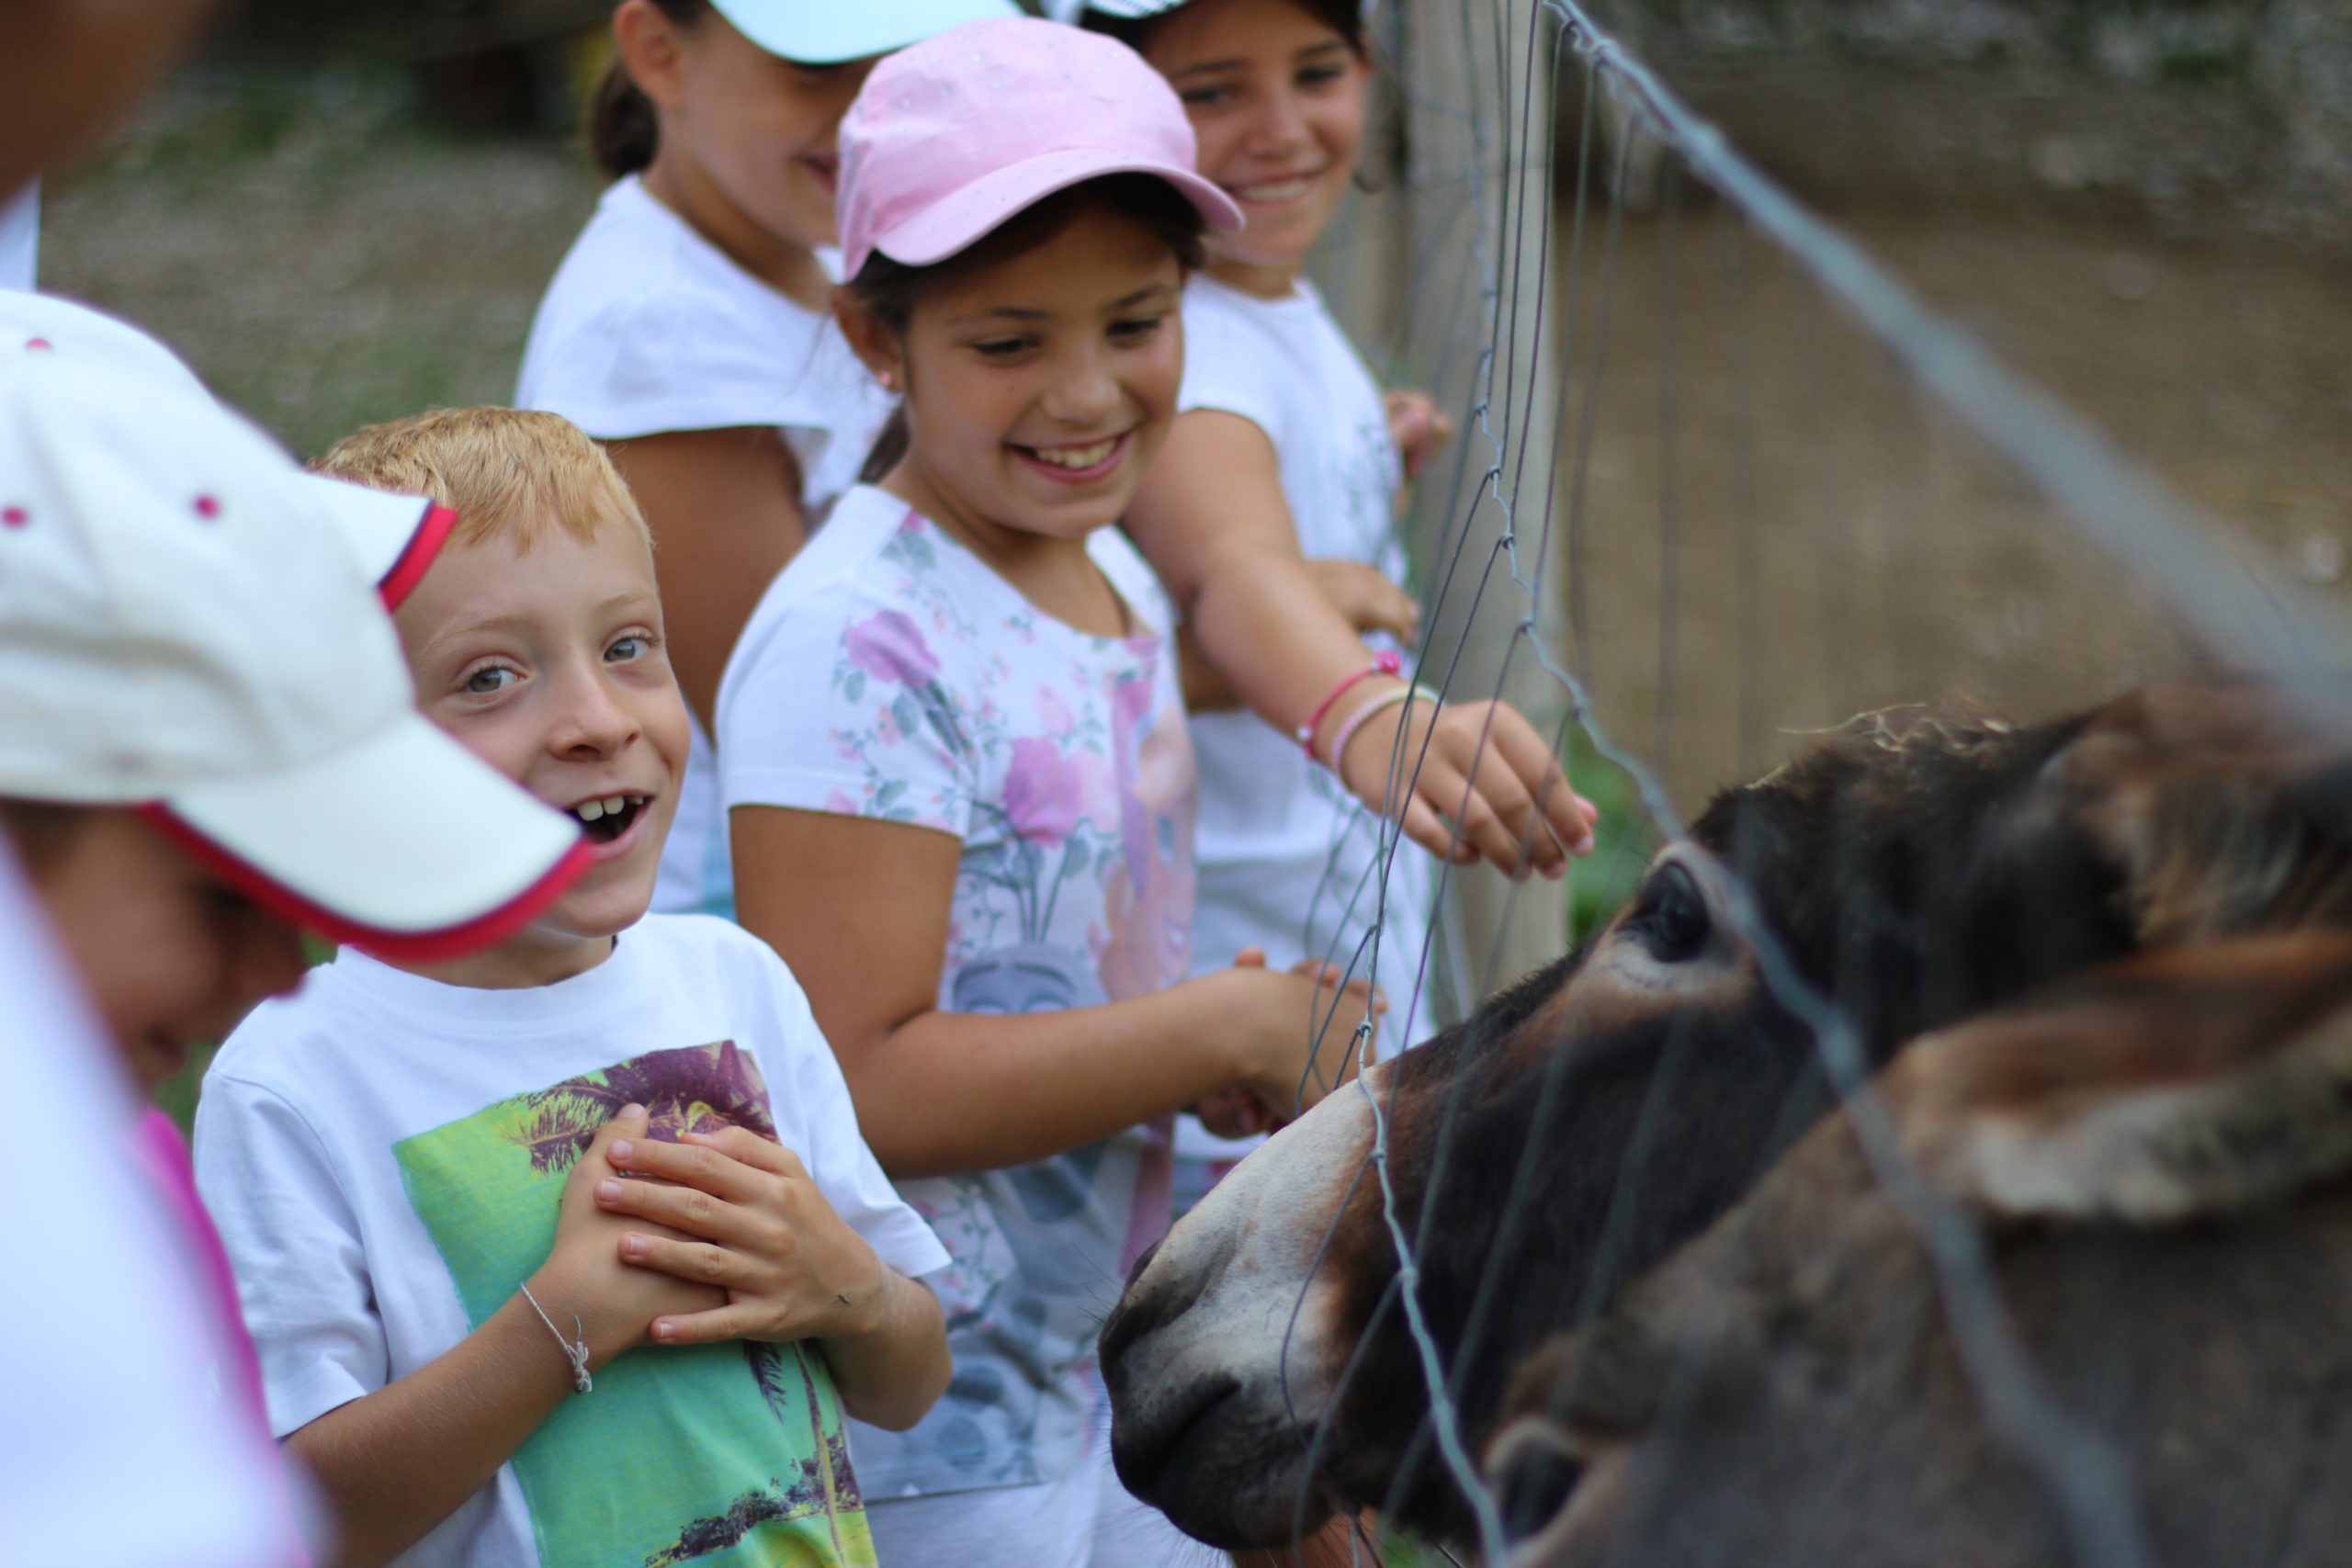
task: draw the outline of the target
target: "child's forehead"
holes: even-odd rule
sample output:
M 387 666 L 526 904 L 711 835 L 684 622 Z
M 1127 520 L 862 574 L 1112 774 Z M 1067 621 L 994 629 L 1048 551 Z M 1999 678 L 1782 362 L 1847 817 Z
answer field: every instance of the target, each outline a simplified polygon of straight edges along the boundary
M 616 519 L 590 526 L 584 536 L 554 523 L 538 531 L 503 530 L 475 538 L 453 538 L 395 616 L 411 642 L 428 642 L 468 630 L 537 626 L 552 631 L 645 612 L 649 605 L 658 607 L 658 591 L 650 551 L 643 533 Z

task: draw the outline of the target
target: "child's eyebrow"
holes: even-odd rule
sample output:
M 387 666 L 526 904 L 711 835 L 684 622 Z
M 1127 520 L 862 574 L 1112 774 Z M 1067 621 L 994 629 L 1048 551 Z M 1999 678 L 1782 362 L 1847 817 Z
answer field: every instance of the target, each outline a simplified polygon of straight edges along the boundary
M 991 307 L 950 318 L 949 327 L 1001 320 L 1017 321 L 1050 321 L 1056 314 L 1050 310 L 1005 305 Z M 1107 313 L 1115 313 L 1130 310 L 1151 299 L 1172 293 L 1174 287 L 1164 282 L 1155 282 L 1116 300 L 1107 307 Z
M 1237 58 L 1194 62 L 1176 68 L 1167 73 L 1171 82 L 1187 77 L 1247 71 L 1252 62 L 1245 59 Z M 1294 62 L 1302 62 L 1332 53 L 1348 51 L 1350 46 L 1342 39 L 1335 39 L 1299 49 L 1293 56 Z
M 1250 62 L 1241 59 L 1224 60 L 1196 62 L 1177 68 L 1169 73 L 1170 80 L 1199 74 L 1248 70 Z

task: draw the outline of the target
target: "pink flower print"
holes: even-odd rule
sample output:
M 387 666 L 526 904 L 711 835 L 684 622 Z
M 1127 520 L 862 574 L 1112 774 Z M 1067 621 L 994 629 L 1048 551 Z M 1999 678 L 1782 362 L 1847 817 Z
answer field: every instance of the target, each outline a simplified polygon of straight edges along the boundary
M 875 679 L 895 681 L 915 689 L 930 684 L 940 667 L 937 659 L 931 652 L 915 621 L 898 609 L 884 609 L 851 628 L 846 635 L 846 650 L 851 662 Z
M 835 815 L 853 816 L 862 815 L 860 802 L 844 791 L 836 789 L 829 793 L 824 807 L 825 812 Z
M 1058 748 L 1045 739 L 1025 737 L 1015 739 L 1005 790 L 1005 810 L 1016 831 L 1026 840 L 1047 847 L 1066 840 L 1077 822 L 1082 805 L 1082 779 Z

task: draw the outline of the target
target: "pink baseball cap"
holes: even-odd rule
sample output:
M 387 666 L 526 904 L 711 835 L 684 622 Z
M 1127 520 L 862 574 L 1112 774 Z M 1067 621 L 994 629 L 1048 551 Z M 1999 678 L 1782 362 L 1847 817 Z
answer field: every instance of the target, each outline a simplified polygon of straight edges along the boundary
M 1046 196 L 1100 176 L 1133 172 L 1162 178 L 1190 200 L 1212 227 L 1232 232 L 1244 225 L 1239 207 L 1194 170 L 1197 142 L 1179 98 L 1168 83 L 1133 51 L 1109 38 L 1039 19 L 1021 17 L 971 22 L 910 46 L 877 63 L 841 124 L 838 209 L 844 277 L 854 278 L 875 250 L 909 265 L 927 265 L 956 254 Z

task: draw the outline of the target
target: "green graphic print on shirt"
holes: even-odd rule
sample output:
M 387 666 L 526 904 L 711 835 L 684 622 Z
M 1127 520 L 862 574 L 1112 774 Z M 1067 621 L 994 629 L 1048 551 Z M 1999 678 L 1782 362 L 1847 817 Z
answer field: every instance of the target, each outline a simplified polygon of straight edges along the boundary
M 873 1548 L 842 1433 L 842 1414 L 822 1356 L 802 1347 L 735 1341 L 692 1348 L 640 1346 L 597 1371 L 593 1394 L 566 1400 L 513 1457 L 543 1563 L 569 1568 L 662 1568 L 689 1563 L 725 1568 L 874 1564 Z M 656 1139 L 737 1125 L 774 1137 L 764 1083 L 753 1060 L 729 1043 L 658 1051 L 540 1090 L 500 1100 L 472 1115 L 401 1141 L 393 1149 L 409 1199 L 451 1273 L 470 1324 L 480 1326 L 544 1260 L 552 1244 L 560 1194 L 570 1170 L 605 1122 L 629 1102 L 647 1106 Z M 560 1303 L 548 1303 L 560 1325 L 571 1327 Z

